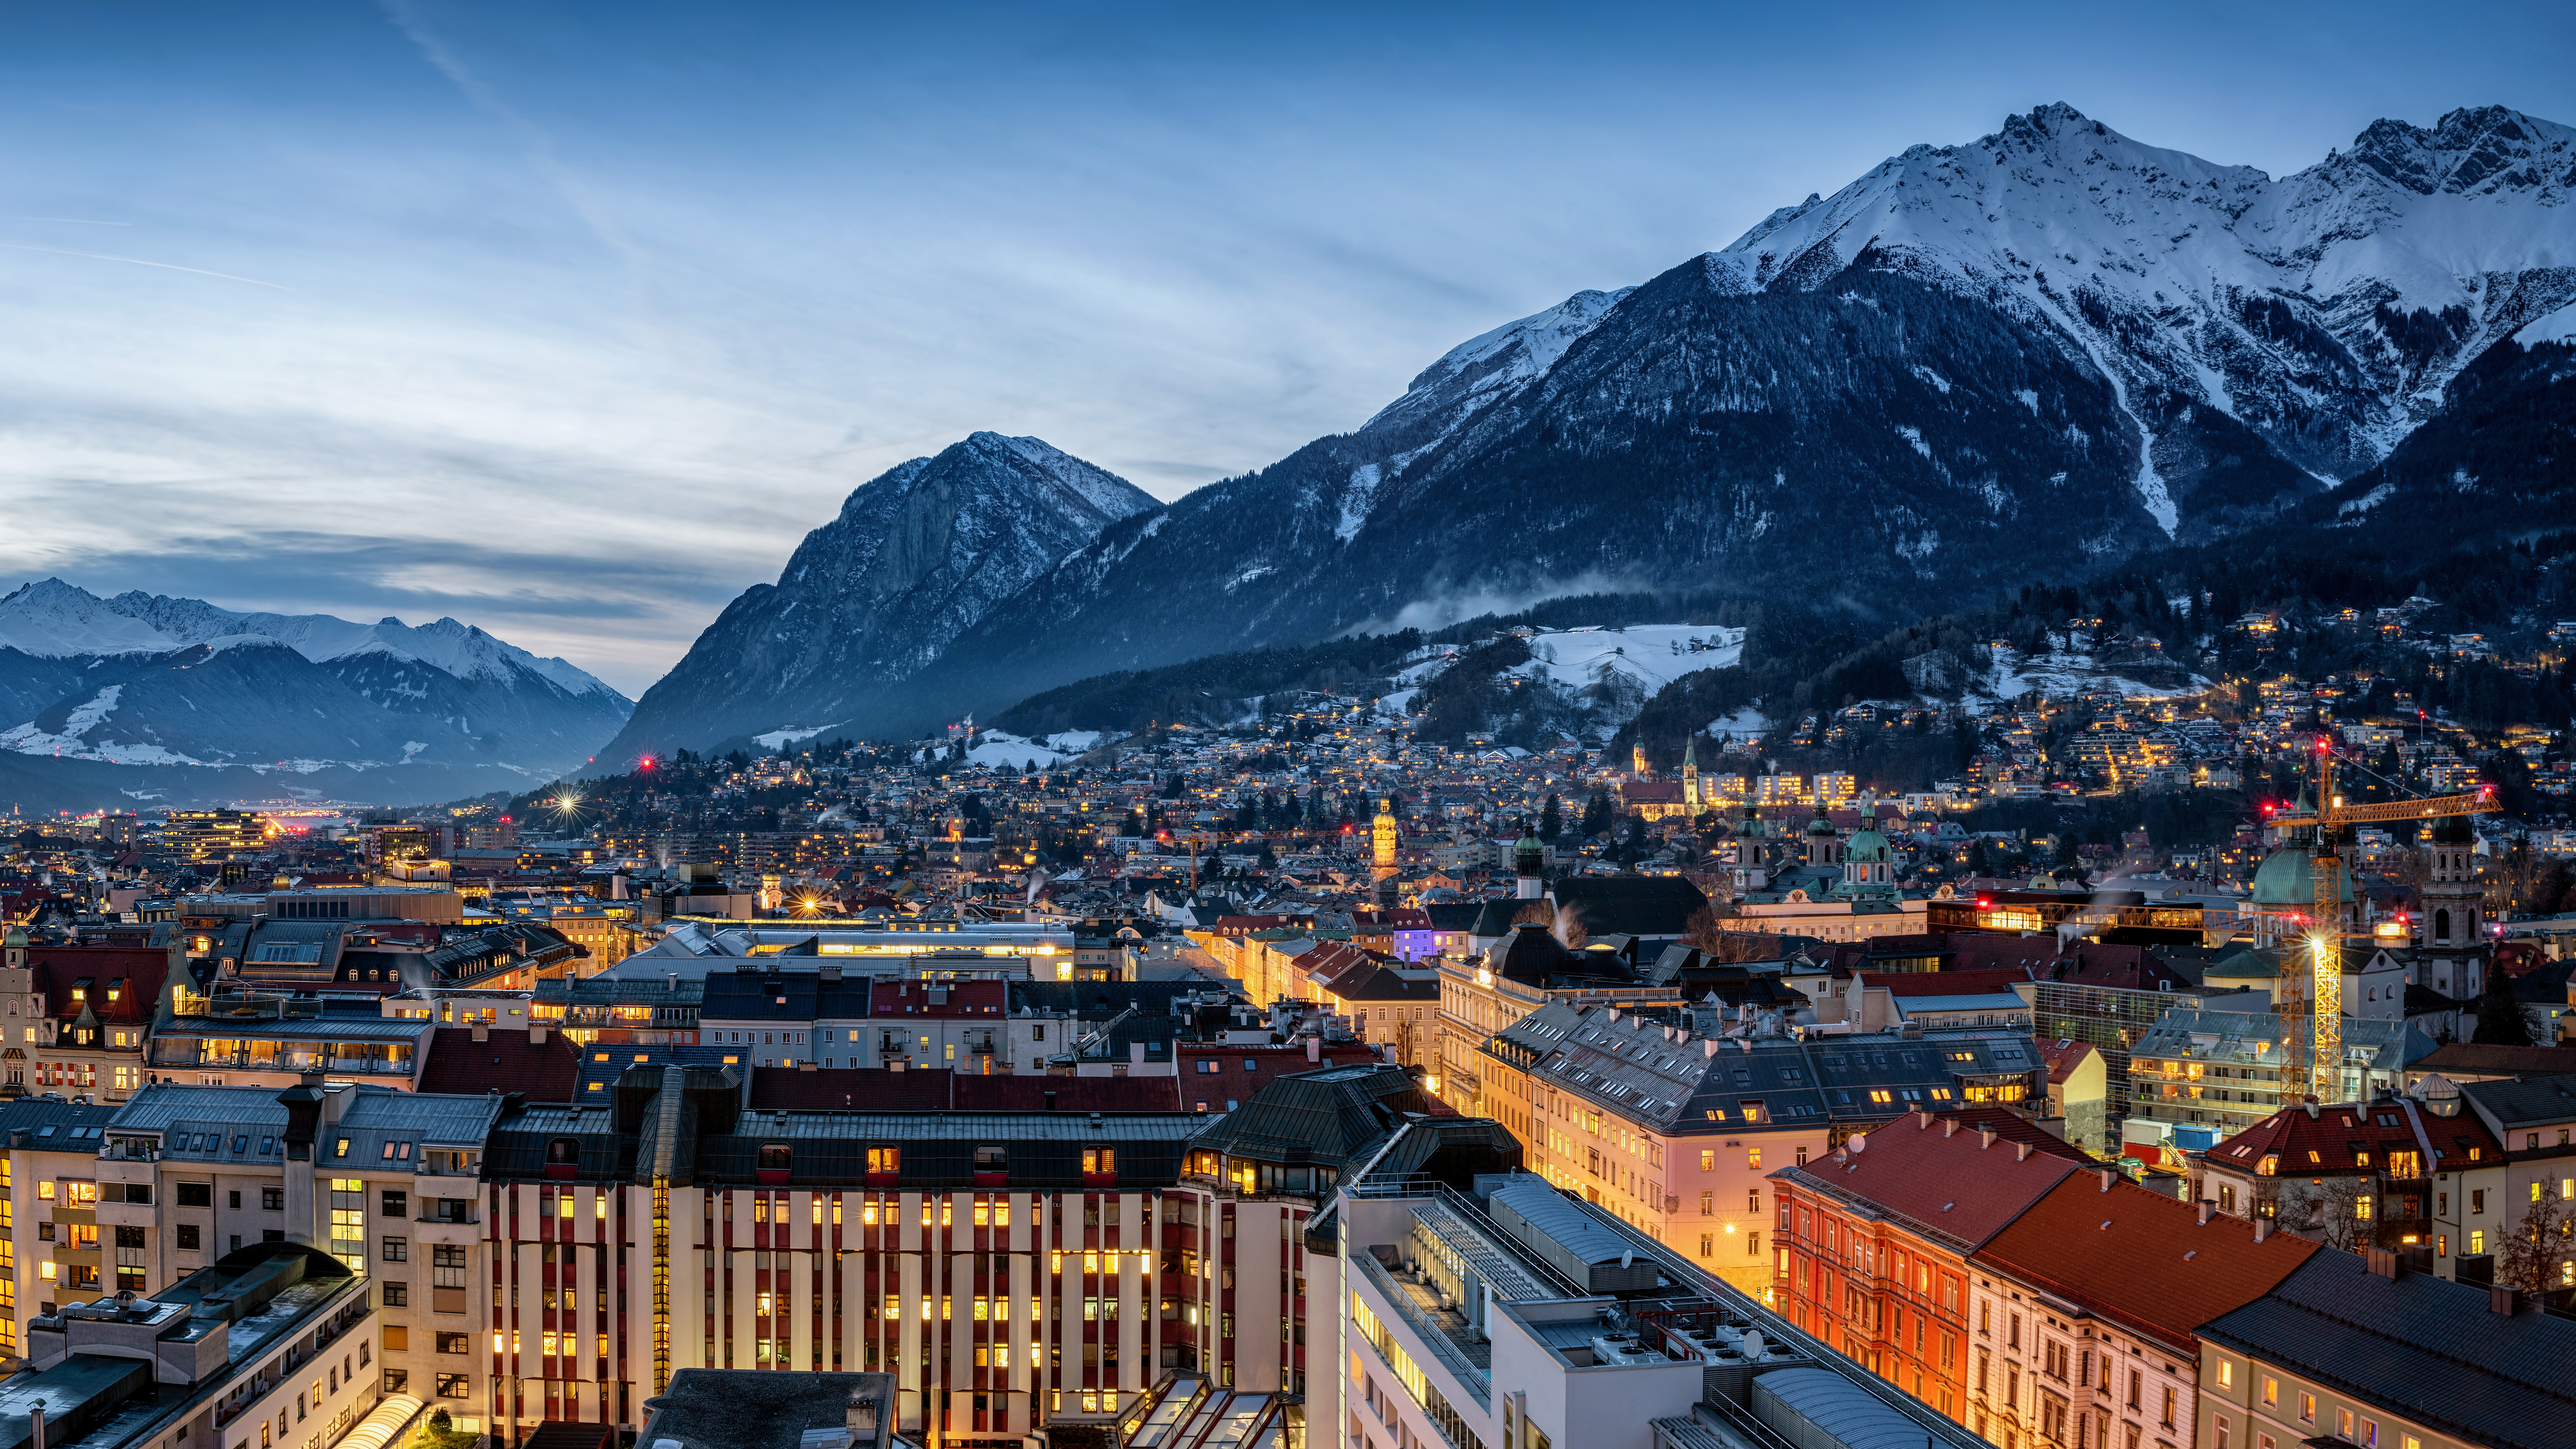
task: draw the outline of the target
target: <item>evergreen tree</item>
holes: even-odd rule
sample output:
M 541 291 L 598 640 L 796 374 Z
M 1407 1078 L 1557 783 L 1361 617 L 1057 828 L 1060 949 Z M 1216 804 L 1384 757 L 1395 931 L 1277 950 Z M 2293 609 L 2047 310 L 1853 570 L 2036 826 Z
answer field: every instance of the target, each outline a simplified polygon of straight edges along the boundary
M 1563 826 L 1560 802 L 1557 794 L 1552 792 L 1545 798 L 1536 833 L 1543 840 L 1553 841 L 1561 834 Z
M 2512 993 L 2510 979 L 2502 969 L 2490 963 L 2483 989 L 2475 1001 L 2476 1025 L 2471 1038 L 2473 1043 L 2524 1046 L 2535 1045 L 2528 1015 Z

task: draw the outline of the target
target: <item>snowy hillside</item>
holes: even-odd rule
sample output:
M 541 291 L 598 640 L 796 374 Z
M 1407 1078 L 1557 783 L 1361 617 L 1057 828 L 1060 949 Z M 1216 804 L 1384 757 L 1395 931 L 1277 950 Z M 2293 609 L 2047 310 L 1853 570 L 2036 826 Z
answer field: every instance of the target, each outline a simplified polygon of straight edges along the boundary
M 1436 700 L 1466 691 L 1479 698 L 1473 727 L 1550 744 L 1558 738 L 1605 741 L 1634 718 L 1647 700 L 1680 677 L 1698 671 L 1739 664 L 1746 631 L 1740 628 L 1697 625 L 1634 625 L 1532 631 L 1523 638 L 1479 646 L 1432 646 L 1393 676 L 1394 689 L 1376 702 L 1380 716 L 1428 722 Z M 1489 678 L 1462 679 L 1458 671 L 1476 668 L 1497 647 L 1519 661 L 1495 670 Z

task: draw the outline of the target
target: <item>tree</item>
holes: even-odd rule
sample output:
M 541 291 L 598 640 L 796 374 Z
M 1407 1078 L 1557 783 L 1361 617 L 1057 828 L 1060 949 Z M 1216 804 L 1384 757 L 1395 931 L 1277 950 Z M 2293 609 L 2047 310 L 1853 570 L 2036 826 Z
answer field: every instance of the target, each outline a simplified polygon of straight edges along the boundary
M 1552 792 L 1545 799 L 1536 833 L 1541 840 L 1553 841 L 1561 834 L 1563 826 L 1561 807 L 1558 795 Z
M 2495 1276 L 2496 1283 L 2534 1294 L 2564 1286 L 2565 1263 L 2576 1256 L 2576 1223 L 2569 1220 L 2567 1203 L 2543 1182 L 2532 1184 L 2533 1196 L 2523 1220 L 2505 1236 Z
M 409 1449 L 473 1449 L 482 1442 L 480 1434 L 456 1428 L 447 1410 L 442 1407 L 434 1410 L 415 1432 L 409 1443 Z
M 2491 960 L 2487 967 L 2484 987 L 2475 1002 L 2476 1025 L 2471 1038 L 2473 1043 L 2524 1046 L 2535 1045 L 2529 1016 L 2512 992 L 2510 977 Z
M 2278 1200 L 2279 1218 L 2283 1225 L 2315 1233 L 2324 1246 L 2345 1251 L 2355 1251 L 2372 1241 L 2375 1198 L 2368 1178 L 2337 1177 L 2285 1185 Z

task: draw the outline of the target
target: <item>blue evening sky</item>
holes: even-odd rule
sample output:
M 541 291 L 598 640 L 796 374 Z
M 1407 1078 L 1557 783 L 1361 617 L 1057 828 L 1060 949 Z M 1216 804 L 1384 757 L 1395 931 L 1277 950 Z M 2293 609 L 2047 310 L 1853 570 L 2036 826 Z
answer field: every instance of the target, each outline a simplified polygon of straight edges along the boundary
M 262 0 L 11 0 L 0 29 L 0 589 L 53 573 L 102 593 L 136 586 L 240 607 L 466 619 L 640 692 L 734 592 L 765 578 L 856 483 L 980 428 L 1039 436 L 1168 498 L 1359 423 L 1456 342 L 1582 289 L 1639 282 L 1912 144 L 1970 141 L 2013 112 L 2060 99 L 2136 138 L 2278 173 L 2305 167 L 2382 115 L 2428 124 L 2449 108 L 2493 102 L 2576 123 L 2576 5 L 1920 5 L 838 5 Z

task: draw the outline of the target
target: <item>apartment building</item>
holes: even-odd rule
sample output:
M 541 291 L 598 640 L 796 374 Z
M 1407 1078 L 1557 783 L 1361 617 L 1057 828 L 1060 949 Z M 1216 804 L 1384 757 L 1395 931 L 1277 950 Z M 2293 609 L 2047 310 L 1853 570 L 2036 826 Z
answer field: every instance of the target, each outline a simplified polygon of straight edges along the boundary
M 121 1101 L 142 1085 L 145 1075 L 145 1041 L 173 974 L 184 976 L 184 941 L 173 924 L 119 930 L 121 939 L 31 946 L 23 927 L 12 924 L 0 941 L 0 1086 L 19 1091 L 55 1091 Z
M 1770 1174 L 1830 1152 L 1849 1134 L 1918 1109 L 1950 1114 L 1972 1106 L 2045 1100 L 2045 1072 L 2029 1036 L 2001 1031 L 1896 1032 L 1803 1039 L 1764 1031 L 1762 1019 L 1730 1024 L 1709 1008 L 1654 1012 L 1555 1003 L 1497 1034 L 1484 1048 L 1485 1092 L 1522 1140 L 1531 1170 L 1684 1252 L 1703 1267 L 1757 1293 L 1772 1286 L 1774 1261 L 1763 1245 L 1775 1214 Z
M 1949 1419 L 1987 1433 L 1972 1396 L 1980 1379 L 1972 1370 L 1972 1255 L 2025 1209 L 2086 1166 L 2082 1155 L 2033 1133 L 2015 1140 L 1989 1124 L 1973 1127 L 1918 1111 L 1871 1132 L 1851 1134 L 1829 1153 L 1770 1174 L 1777 1196 L 1769 1287 L 1790 1320 Z
M 2290 1107 L 2215 1145 L 2196 1159 L 2197 1195 L 2225 1214 L 2264 1220 L 2340 1243 L 2416 1250 L 2438 1277 L 2458 1277 L 2464 1261 L 2486 1265 L 2523 1212 L 2510 1189 L 2509 1163 L 2501 1144 L 2475 1114 L 2463 1112 L 2457 1089 L 2421 1100 L 2389 1093 L 2365 1102 Z
M 25 1324 L 31 1316 L 52 1313 L 58 1303 L 112 1289 L 112 1261 L 100 1246 L 95 1162 L 115 1107 L 69 1101 L 57 1094 L 0 1102 L 0 1140 L 8 1149 L 0 1157 L 0 1358 L 14 1358 L 25 1352 Z
M 2195 1449 L 2201 1347 L 2197 1326 L 2260 1296 L 2321 1250 L 2316 1244 L 2167 1197 L 2098 1167 L 2070 1175 L 2021 1211 L 1972 1255 L 1970 1264 L 1973 1376 L 1968 1397 L 1973 1427 L 1993 1444 L 2065 1445 L 2077 1449 Z
M 377 1349 L 385 1390 L 446 1404 L 454 1415 L 479 1423 L 485 1376 L 482 1357 L 465 1352 L 468 1337 L 486 1320 L 490 1290 L 482 1246 L 477 1179 L 486 1137 L 504 1105 L 499 1097 L 412 1093 L 376 1085 L 323 1084 L 317 1075 L 281 1092 L 260 1088 L 151 1085 L 116 1112 L 95 1162 L 101 1228 L 115 1231 L 118 1286 L 144 1294 L 265 1243 L 299 1243 L 328 1253 L 367 1285 L 377 1302 Z

